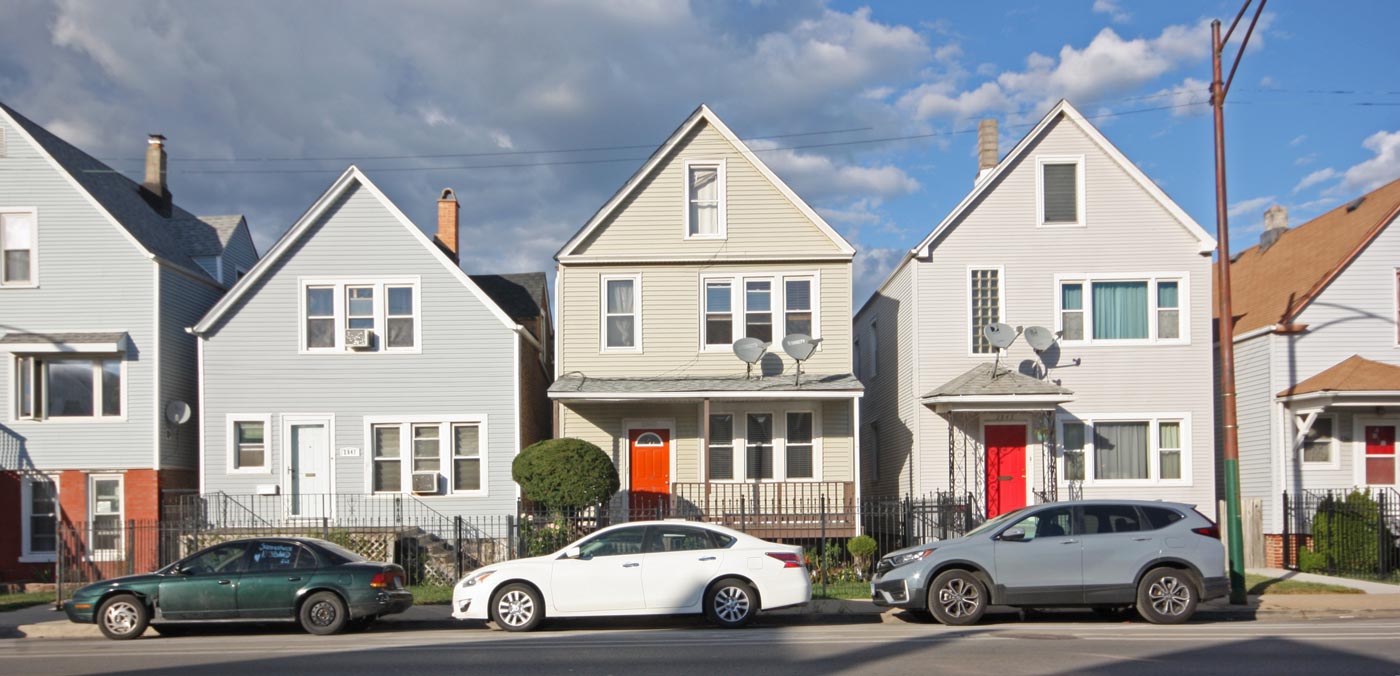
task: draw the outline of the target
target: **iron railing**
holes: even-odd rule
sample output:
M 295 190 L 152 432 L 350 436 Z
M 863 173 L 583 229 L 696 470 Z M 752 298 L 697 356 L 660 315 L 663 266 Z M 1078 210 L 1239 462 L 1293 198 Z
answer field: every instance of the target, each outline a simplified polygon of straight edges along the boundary
M 1389 488 L 1364 488 L 1347 491 L 1303 491 L 1283 493 L 1283 558 L 1285 566 L 1295 570 L 1353 577 L 1392 580 L 1400 579 L 1400 492 Z

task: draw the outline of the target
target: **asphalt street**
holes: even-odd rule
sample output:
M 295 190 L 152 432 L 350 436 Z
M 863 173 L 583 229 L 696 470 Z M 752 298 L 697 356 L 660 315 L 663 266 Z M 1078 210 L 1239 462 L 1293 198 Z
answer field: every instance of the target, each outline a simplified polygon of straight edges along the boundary
M 668 676 L 744 673 L 821 675 L 826 674 L 1227 674 L 1231 676 L 1295 674 L 1400 675 L 1400 620 L 1369 620 L 1214 622 L 1167 627 L 1086 619 L 1074 622 L 1005 620 L 963 629 L 917 623 L 789 625 L 770 617 L 761 625 L 735 631 L 714 629 L 694 619 L 593 621 L 585 624 L 556 622 L 533 634 L 507 634 L 476 623 L 458 627 L 408 630 L 382 626 L 365 633 L 318 638 L 287 628 L 212 629 L 193 636 L 144 638 L 133 641 L 0 639 L 0 674 L 283 674 L 622 674 L 663 672 Z

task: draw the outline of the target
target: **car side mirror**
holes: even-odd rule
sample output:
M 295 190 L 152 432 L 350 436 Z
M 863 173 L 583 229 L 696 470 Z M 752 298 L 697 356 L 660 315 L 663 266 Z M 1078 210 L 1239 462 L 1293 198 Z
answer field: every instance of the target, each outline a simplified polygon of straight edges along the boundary
M 1013 528 L 1005 531 L 999 536 L 999 539 L 1006 541 L 1018 542 L 1025 541 L 1026 535 L 1025 531 L 1019 528 Z
M 171 568 L 171 572 L 176 575 L 186 576 L 190 574 L 190 569 L 185 565 L 181 564 L 177 564 Z
M 581 547 L 577 546 L 573 546 L 566 550 L 564 556 L 569 559 L 582 559 L 582 554 Z

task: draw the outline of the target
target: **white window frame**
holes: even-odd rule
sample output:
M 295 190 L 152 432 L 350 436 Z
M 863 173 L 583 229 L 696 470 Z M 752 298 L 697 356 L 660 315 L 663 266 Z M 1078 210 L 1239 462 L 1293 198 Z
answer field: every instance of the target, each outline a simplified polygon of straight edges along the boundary
M 783 336 L 787 335 L 786 318 L 786 280 L 808 279 L 811 283 L 812 324 L 813 338 L 822 338 L 821 272 L 813 269 L 787 272 L 704 273 L 700 275 L 699 287 L 700 291 L 698 335 L 698 352 L 730 353 L 732 345 L 706 345 L 706 285 L 711 282 L 728 281 L 731 285 L 731 313 L 732 339 L 736 341 L 747 336 L 747 303 L 746 282 L 751 281 L 770 281 L 771 309 L 773 317 L 773 345 L 779 345 Z M 818 344 L 818 352 L 822 351 L 822 345 Z
M 50 551 L 36 551 L 31 548 L 31 521 L 34 515 L 32 511 L 32 485 L 42 479 L 54 485 L 54 514 L 57 537 L 59 533 L 58 526 L 61 522 L 60 479 L 58 475 L 42 474 L 21 475 L 22 490 L 21 496 L 22 542 L 21 555 L 18 560 L 22 563 L 51 563 L 56 561 L 57 549 Z
M 9 283 L 4 283 L 4 262 L 3 258 L 4 242 L 0 239 L 0 290 L 11 289 L 31 289 L 39 286 L 39 223 L 38 209 L 34 207 L 0 207 L 0 215 L 7 214 L 29 214 L 31 226 L 30 231 L 30 278 L 29 282 Z M 3 238 L 3 224 L 0 224 L 0 238 Z
M 965 332 L 968 350 L 968 356 L 976 358 L 983 358 L 997 353 L 995 348 L 990 352 L 977 352 L 975 339 L 972 330 L 975 319 L 973 313 L 972 305 L 973 297 L 973 273 L 980 271 L 996 271 L 997 275 L 998 307 L 998 315 L 995 322 L 1004 322 L 1008 315 L 1006 304 L 1006 280 L 1005 265 L 968 265 L 964 276 L 966 289 L 964 300 L 964 307 L 967 323 Z
M 732 349 L 732 343 L 742 337 L 744 325 L 739 325 L 736 320 L 739 313 L 735 309 L 742 307 L 742 301 L 735 296 L 739 287 L 736 283 L 736 278 L 729 276 L 702 276 L 701 283 L 701 319 L 700 330 L 702 351 L 726 352 Z M 728 285 L 730 293 L 730 309 L 728 313 L 730 322 L 731 343 L 709 343 L 708 338 L 708 325 L 709 315 L 723 313 L 711 313 L 708 307 L 709 293 L 709 287 L 713 284 L 723 284 Z
M 684 160 L 682 180 L 683 240 L 727 240 L 727 176 L 725 159 L 697 159 Z M 692 234 L 691 209 L 691 172 L 693 168 L 716 168 L 718 207 L 717 221 L 719 234 Z
M 41 422 L 45 424 L 83 424 L 123 422 L 127 420 L 129 408 L 128 400 L 130 387 L 128 361 L 125 354 L 71 352 L 38 354 L 24 353 L 11 355 L 9 386 L 13 401 L 10 412 L 12 422 Z M 71 361 L 90 362 L 93 370 L 93 416 L 64 416 L 50 417 L 47 410 L 48 396 L 47 369 L 51 361 Z M 113 416 L 102 415 L 103 401 L 102 362 L 116 359 L 120 364 L 120 414 Z M 21 359 L 33 359 L 31 389 L 31 416 L 21 416 L 20 365 Z M 32 396 L 35 391 L 33 386 L 35 382 L 42 383 L 38 396 Z
M 449 463 L 443 470 L 447 477 L 447 482 L 450 494 L 457 495 L 482 495 L 486 494 L 489 477 L 485 472 L 487 451 L 485 441 L 484 423 L 455 421 L 447 424 L 446 428 L 449 433 L 446 452 Z M 455 462 L 460 459 L 476 459 L 479 466 L 480 489 L 459 489 L 456 483 Z M 474 427 L 478 430 L 477 452 L 475 456 L 458 455 L 457 451 L 455 430 L 460 427 Z
M 422 324 L 424 311 L 422 303 L 421 280 L 418 276 L 399 277 L 374 277 L 298 278 L 297 352 L 304 355 L 330 355 L 421 354 L 423 341 Z M 351 350 L 345 346 L 345 332 L 348 326 L 348 287 L 374 287 L 374 333 L 378 339 L 373 349 Z M 414 345 L 409 347 L 388 348 L 387 343 L 387 287 L 412 287 L 414 314 Z M 307 348 L 307 291 L 309 287 L 331 287 L 334 316 L 334 346 L 323 348 Z
M 712 438 L 706 440 L 706 445 L 710 451 L 704 461 L 706 465 L 703 476 L 708 477 L 707 480 L 712 483 L 735 483 L 739 475 L 734 473 L 736 462 L 735 458 L 738 438 L 736 418 L 736 414 L 731 411 L 710 410 L 709 417 L 726 416 L 730 418 L 731 427 L 729 444 L 719 444 L 729 448 L 731 452 L 730 465 L 730 479 L 716 479 L 711 477 L 709 464 L 713 457 L 713 449 L 715 445 Z M 712 430 L 713 426 L 708 419 L 704 418 L 704 413 L 702 412 L 702 422 L 707 424 L 706 429 Z
M 1036 159 L 1036 195 L 1035 203 L 1037 227 L 1050 228 L 1080 228 L 1087 227 L 1086 209 L 1085 155 L 1038 155 Z M 1076 222 L 1045 222 L 1045 210 L 1044 167 L 1048 164 L 1074 164 L 1076 168 Z
M 638 354 L 643 353 L 643 336 L 642 323 L 643 315 L 642 298 L 642 274 L 600 275 L 599 294 L 599 353 L 633 353 Z M 608 311 L 608 282 L 630 280 L 633 284 L 633 345 L 629 347 L 610 347 L 607 342 L 607 320 L 610 315 Z M 615 313 L 615 316 L 626 316 L 626 313 Z
M 111 473 L 109 474 L 88 474 L 87 493 L 87 507 L 88 543 L 91 560 L 98 561 L 116 561 L 123 560 L 125 556 L 126 535 L 125 528 L 126 521 L 125 516 L 126 498 L 125 494 L 124 475 Z M 118 549 L 96 549 L 93 542 L 95 517 L 95 485 L 98 480 L 114 480 L 118 481 Z
M 740 404 L 726 405 L 716 403 L 711 409 L 710 415 L 731 415 L 734 422 L 733 437 L 732 479 L 711 479 L 709 483 L 815 483 L 824 481 L 823 447 L 824 449 L 822 407 L 815 402 L 754 403 L 751 407 Z M 787 446 L 787 416 L 789 412 L 811 413 L 813 429 L 812 437 L 813 477 L 791 478 L 787 476 L 786 456 Z M 753 479 L 747 477 L 748 428 L 747 421 L 749 414 L 765 414 L 773 416 L 773 479 Z M 709 476 L 708 464 L 700 476 Z
M 273 472 L 272 418 L 271 414 L 226 414 L 226 443 L 227 455 L 226 472 L 230 474 L 255 475 L 271 476 Z M 263 424 L 264 445 L 264 461 L 262 467 L 240 467 L 237 460 L 239 452 L 237 438 L 237 423 L 259 422 Z
M 1297 449 L 1299 465 L 1305 469 L 1328 470 L 1340 469 L 1340 417 L 1335 414 L 1318 414 L 1314 420 L 1311 428 L 1315 428 L 1318 422 L 1324 419 L 1330 419 L 1332 430 L 1329 447 L 1329 459 L 1325 461 L 1306 461 L 1305 448 L 1303 444 L 1298 445 Z M 1296 439 L 1300 420 L 1298 416 L 1290 416 L 1294 422 L 1292 437 Z
M 776 287 L 784 282 L 782 277 L 772 277 L 760 275 L 745 275 L 742 279 L 742 286 L 740 293 L 742 300 L 740 316 L 738 323 L 742 330 L 738 332 L 737 337 L 748 337 L 747 329 L 750 312 L 748 303 L 749 297 L 748 284 L 753 283 L 767 283 L 769 287 L 769 310 L 767 311 L 772 339 L 765 342 L 775 345 L 780 345 L 784 332 L 784 327 L 779 318 L 779 304 L 785 302 L 785 293 L 780 291 Z M 756 310 L 752 314 L 766 314 L 760 310 Z
M 1082 309 L 1084 320 L 1084 338 L 1080 340 L 1060 340 L 1063 345 L 1085 347 L 1098 346 L 1153 345 L 1171 345 L 1178 346 L 1191 344 L 1191 286 L 1189 272 L 1055 274 L 1054 279 L 1054 304 L 1055 330 L 1058 336 L 1063 333 L 1063 296 L 1062 289 L 1065 284 L 1083 284 Z M 1095 339 L 1093 331 L 1093 286 L 1094 282 L 1147 282 L 1148 309 L 1148 339 Z M 1178 290 L 1178 339 L 1162 339 L 1158 337 L 1159 310 L 1157 293 L 1159 282 L 1176 282 Z
M 371 496 L 390 496 L 411 495 L 420 500 L 433 500 L 456 497 L 487 497 L 490 493 L 490 451 L 487 414 L 455 414 L 449 415 L 382 416 L 366 416 L 363 423 L 364 445 L 364 493 Z M 433 495 L 414 495 L 412 489 L 412 461 L 413 427 L 435 424 L 439 429 L 439 477 L 446 490 Z M 374 427 L 400 426 L 400 491 L 374 491 L 373 478 L 373 433 Z M 454 426 L 475 425 L 479 431 L 479 453 L 482 483 L 480 490 L 457 490 L 452 472 L 455 449 L 455 437 L 451 434 Z
M 1186 486 L 1193 486 L 1193 446 L 1191 414 L 1186 412 L 1146 413 L 1064 414 L 1056 416 L 1056 445 L 1057 481 L 1060 486 L 1067 486 L 1070 482 L 1065 477 L 1064 427 L 1066 423 L 1082 423 L 1085 427 L 1083 457 L 1085 478 L 1078 483 L 1085 487 Z M 1148 425 L 1149 439 L 1148 479 L 1098 479 L 1094 477 L 1095 461 L 1094 425 L 1098 423 L 1113 423 L 1118 422 L 1140 422 Z M 1161 460 L 1160 424 L 1164 422 L 1176 422 L 1180 423 L 1181 449 L 1181 479 L 1160 479 Z

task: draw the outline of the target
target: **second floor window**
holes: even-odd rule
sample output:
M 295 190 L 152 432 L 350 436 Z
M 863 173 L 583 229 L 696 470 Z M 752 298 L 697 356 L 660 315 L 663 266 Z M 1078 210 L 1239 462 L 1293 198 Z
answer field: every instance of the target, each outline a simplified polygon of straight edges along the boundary
M 798 333 L 820 338 L 818 301 L 816 287 L 818 278 L 815 272 L 789 275 L 705 275 L 701 282 L 702 294 L 701 349 L 724 349 L 740 338 L 750 337 L 776 344 L 786 335 Z
M 996 351 L 984 334 L 983 329 L 988 325 L 1001 321 L 1002 294 L 1000 272 L 998 268 L 975 268 L 970 271 L 969 283 L 971 330 L 971 350 L 973 354 L 992 354 Z
M 46 358 L 25 356 L 17 358 L 15 385 L 18 419 L 35 419 L 120 418 L 123 413 L 123 391 L 124 368 L 123 360 L 117 357 L 89 358 Z
M 396 280 L 303 282 L 302 351 L 311 353 L 380 352 L 415 352 L 419 349 L 420 313 L 417 280 Z M 347 338 L 347 331 L 368 331 L 368 347 L 358 347 Z
M 772 282 L 768 280 L 745 280 L 745 336 L 756 338 L 769 343 L 773 342 L 773 321 Z
M 704 288 L 704 329 L 704 345 L 729 346 L 734 342 L 732 309 L 733 309 L 732 295 L 733 283 L 728 280 L 706 281 Z
M 687 238 L 725 238 L 724 205 L 724 166 L 722 162 L 695 162 L 686 164 L 687 208 Z
M 1103 342 L 1135 341 L 1152 342 L 1184 342 L 1186 328 L 1182 314 L 1182 280 L 1178 278 L 1112 279 L 1061 280 L 1057 296 L 1059 301 L 1058 316 L 1064 341 Z
M 641 351 L 640 331 L 641 326 L 640 276 L 627 277 L 603 277 L 603 350 L 610 351 L 637 352 Z
M 26 286 L 35 284 L 34 263 L 37 251 L 37 241 L 36 220 L 34 212 L 19 211 L 0 213 L 0 286 Z
M 802 279 L 786 279 L 784 283 L 785 287 L 784 301 L 785 315 L 785 330 L 787 334 L 799 333 L 813 336 L 813 326 L 812 279 Z

